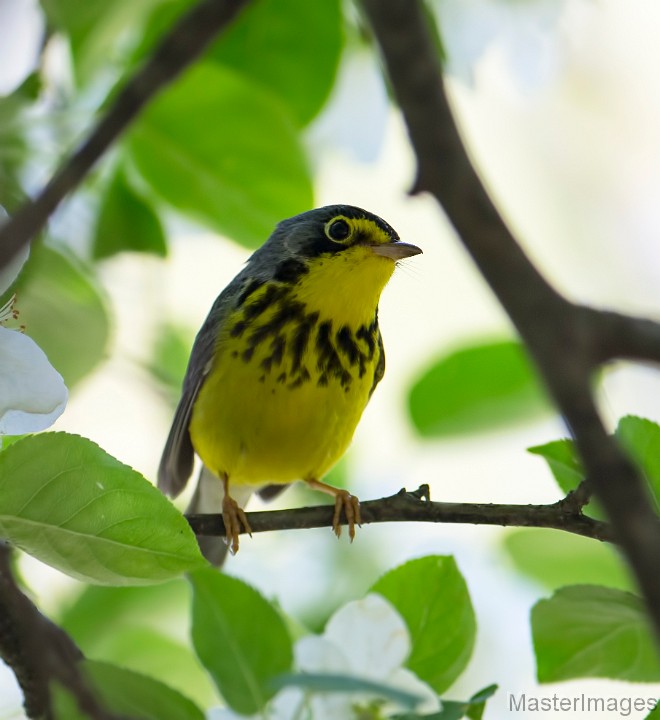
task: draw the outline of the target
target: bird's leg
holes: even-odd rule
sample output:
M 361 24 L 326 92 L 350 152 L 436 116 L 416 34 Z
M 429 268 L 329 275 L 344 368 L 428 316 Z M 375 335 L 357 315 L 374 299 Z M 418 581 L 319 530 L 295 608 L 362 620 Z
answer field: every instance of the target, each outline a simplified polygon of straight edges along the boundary
M 239 548 L 239 536 L 244 529 L 251 537 L 252 531 L 244 511 L 238 504 L 229 494 L 229 481 L 227 475 L 223 474 L 222 479 L 224 490 L 224 496 L 222 502 L 222 516 L 226 531 L 226 537 L 225 541 L 229 548 L 232 554 L 236 554 Z
M 309 479 L 305 481 L 310 487 L 335 497 L 335 505 L 332 525 L 333 531 L 339 539 L 342 529 L 340 523 L 342 510 L 343 508 L 348 526 L 348 532 L 351 543 L 355 536 L 355 525 L 361 526 L 361 519 L 359 499 L 345 490 L 333 487 L 333 486 L 315 479 Z

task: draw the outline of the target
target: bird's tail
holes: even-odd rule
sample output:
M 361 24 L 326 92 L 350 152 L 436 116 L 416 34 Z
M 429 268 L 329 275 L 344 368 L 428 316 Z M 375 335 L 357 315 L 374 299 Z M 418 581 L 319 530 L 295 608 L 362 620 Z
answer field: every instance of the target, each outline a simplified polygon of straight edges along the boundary
M 223 485 L 219 478 L 210 471 L 206 466 L 202 466 L 194 494 L 187 509 L 185 514 L 208 514 L 221 512 L 224 493 Z M 221 567 L 225 560 L 229 550 L 224 537 L 198 535 L 197 539 L 203 555 L 211 563 L 217 567 Z M 231 495 L 243 509 L 252 493 L 251 489 L 244 486 L 240 486 L 232 489 Z

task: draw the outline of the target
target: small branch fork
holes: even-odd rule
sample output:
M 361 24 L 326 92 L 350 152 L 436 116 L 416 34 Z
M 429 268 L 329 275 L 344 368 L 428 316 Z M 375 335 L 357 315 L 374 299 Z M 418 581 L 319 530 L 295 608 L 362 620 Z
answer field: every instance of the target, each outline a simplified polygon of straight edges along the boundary
M 393 496 L 360 503 L 362 524 L 390 522 L 416 522 L 552 528 L 607 542 L 615 542 L 613 530 L 609 524 L 589 517 L 581 513 L 584 503 L 579 495 L 580 488 L 554 504 L 542 505 L 524 505 L 430 502 L 429 485 L 423 485 L 415 491 L 409 492 L 403 489 Z M 253 533 L 277 530 L 331 527 L 334 508 L 327 505 L 284 510 L 252 512 L 246 514 Z M 215 536 L 225 536 L 225 528 L 220 514 L 201 514 L 185 516 L 196 535 Z
M 609 515 L 613 534 L 632 567 L 659 637 L 660 633 L 660 525 L 640 474 L 607 432 L 595 406 L 591 386 L 592 373 L 600 364 L 616 358 L 660 362 L 660 324 L 648 320 L 599 310 L 572 303 L 558 293 L 529 261 L 496 209 L 469 158 L 452 113 L 444 85 L 437 50 L 428 27 L 428 14 L 423 11 L 420 0 L 361 0 L 376 37 L 417 158 L 417 176 L 411 193 L 428 192 L 437 199 L 469 253 L 513 322 L 531 354 L 555 402 L 571 430 L 595 494 Z

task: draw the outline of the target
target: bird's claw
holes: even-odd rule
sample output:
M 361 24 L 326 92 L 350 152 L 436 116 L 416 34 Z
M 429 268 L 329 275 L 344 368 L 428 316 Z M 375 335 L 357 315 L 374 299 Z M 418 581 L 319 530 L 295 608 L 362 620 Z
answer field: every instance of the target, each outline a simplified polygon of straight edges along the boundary
M 251 537 L 252 531 L 244 511 L 232 497 L 225 495 L 222 506 L 222 515 L 226 533 L 225 541 L 229 548 L 230 552 L 234 555 L 238 552 L 239 546 L 239 537 L 242 532 L 247 532 Z
M 345 490 L 339 490 L 335 496 L 335 502 L 332 526 L 333 531 L 337 538 L 340 538 L 342 530 L 341 521 L 342 509 L 344 512 L 348 528 L 348 532 L 351 543 L 355 536 L 355 525 L 361 526 L 361 516 L 359 499 Z

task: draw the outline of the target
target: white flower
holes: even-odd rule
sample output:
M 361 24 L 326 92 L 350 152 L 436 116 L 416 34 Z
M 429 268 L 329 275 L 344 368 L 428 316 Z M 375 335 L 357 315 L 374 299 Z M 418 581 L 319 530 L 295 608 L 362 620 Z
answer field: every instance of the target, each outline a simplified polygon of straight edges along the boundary
M 316 674 L 341 675 L 378 683 L 419 697 L 421 701 L 415 711 L 422 713 L 431 713 L 440 711 L 440 701 L 432 689 L 403 666 L 410 652 L 410 637 L 405 623 L 393 607 L 381 595 L 369 594 L 364 599 L 347 603 L 331 617 L 322 636 L 311 635 L 300 638 L 295 647 L 295 660 L 298 671 Z M 368 693 L 320 692 L 309 694 L 298 688 L 288 688 L 277 695 L 273 701 L 261 715 L 253 716 L 252 720 L 349 720 L 356 718 L 356 707 L 365 707 L 379 697 Z M 208 720 L 246 720 L 241 716 L 225 709 L 209 711 Z M 387 709 L 400 709 L 389 700 Z
M 13 297 L 0 310 L 0 434 L 18 435 L 42 430 L 50 426 L 65 409 L 68 393 L 61 376 L 52 366 L 44 353 L 32 339 L 18 330 L 4 327 L 5 323 L 13 317 Z M 9 288 L 27 258 L 29 251 L 25 250 L 0 273 L 0 297 Z M 5 211 L 0 207 L 0 222 L 6 217 Z
M 8 94 L 21 84 L 37 64 L 45 26 L 44 17 L 37 0 L 0 0 L 0 94 Z
M 295 652 L 298 668 L 308 672 L 349 675 L 361 679 L 377 682 L 391 688 L 408 692 L 423 699 L 422 703 L 416 708 L 418 712 L 438 712 L 441 706 L 434 691 L 403 666 L 411 650 L 409 632 L 402 618 L 391 605 L 381 595 L 371 594 L 360 600 L 351 602 L 338 610 L 330 619 L 322 636 L 304 636 L 296 645 Z M 340 693 L 328 693 L 315 695 L 311 700 L 314 720 L 353 717 L 355 704 L 364 705 L 376 698 L 363 695 Z

